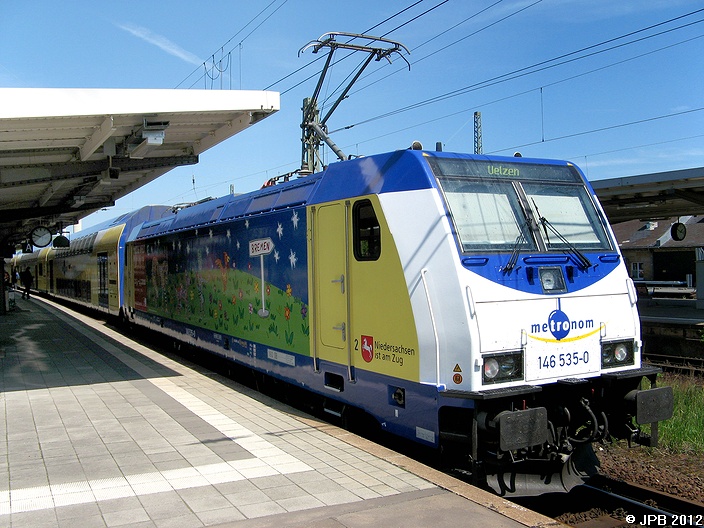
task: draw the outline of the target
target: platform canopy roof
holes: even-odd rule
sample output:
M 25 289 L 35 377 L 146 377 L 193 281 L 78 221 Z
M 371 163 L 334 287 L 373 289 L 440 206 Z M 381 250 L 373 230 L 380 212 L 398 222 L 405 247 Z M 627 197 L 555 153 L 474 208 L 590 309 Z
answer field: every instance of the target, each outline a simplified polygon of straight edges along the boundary
M 26 242 L 34 227 L 46 226 L 54 233 L 97 210 L 114 205 L 115 201 L 178 166 L 195 164 L 203 152 L 279 110 L 279 93 L 267 91 L 136 89 L 50 89 L 0 88 L 0 246 L 5 248 Z
M 673 217 L 704 214 L 704 167 L 686 169 L 593 181 L 591 183 L 611 224 L 631 220 L 655 220 Z

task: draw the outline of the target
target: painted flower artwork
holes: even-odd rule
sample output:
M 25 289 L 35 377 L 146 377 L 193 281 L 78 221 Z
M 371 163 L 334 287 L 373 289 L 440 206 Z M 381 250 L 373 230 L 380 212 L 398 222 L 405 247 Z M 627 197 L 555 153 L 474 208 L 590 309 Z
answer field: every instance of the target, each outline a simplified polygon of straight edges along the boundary
M 235 221 L 225 224 L 164 237 L 145 243 L 146 306 L 149 313 L 251 342 L 302 354 L 309 355 L 309 332 L 306 233 L 306 216 L 303 210 L 286 211 Z M 249 244 L 269 241 L 272 245 L 252 254 Z

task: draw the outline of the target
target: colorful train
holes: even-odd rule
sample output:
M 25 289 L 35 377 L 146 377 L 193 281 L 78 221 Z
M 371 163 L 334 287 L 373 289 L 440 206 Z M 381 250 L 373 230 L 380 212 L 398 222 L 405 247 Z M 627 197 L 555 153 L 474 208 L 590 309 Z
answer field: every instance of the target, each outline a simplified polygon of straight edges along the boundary
M 469 155 L 409 149 L 333 163 L 320 172 L 242 195 L 230 195 L 178 210 L 150 206 L 74 236 L 68 249 L 49 249 L 17 257 L 16 266 L 33 265 L 38 289 L 116 315 L 317 394 L 325 410 L 341 416 L 353 408 L 373 417 L 387 432 L 439 450 L 464 464 L 499 494 L 534 494 L 571 488 L 594 470 L 593 444 L 613 437 L 650 445 L 657 444 L 657 423 L 672 415 L 671 388 L 655 386 L 657 369 L 641 364 L 641 344 L 636 292 L 603 211 L 579 168 L 563 161 Z

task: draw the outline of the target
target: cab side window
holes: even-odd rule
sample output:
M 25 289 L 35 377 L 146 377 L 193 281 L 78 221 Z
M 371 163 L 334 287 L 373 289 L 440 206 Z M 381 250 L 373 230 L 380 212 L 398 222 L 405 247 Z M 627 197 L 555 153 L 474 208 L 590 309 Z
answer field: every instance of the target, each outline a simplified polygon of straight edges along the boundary
M 372 203 L 368 200 L 362 200 L 355 203 L 353 209 L 353 233 L 354 255 L 357 261 L 374 261 L 379 259 L 381 252 L 381 241 L 380 226 L 375 213 Z

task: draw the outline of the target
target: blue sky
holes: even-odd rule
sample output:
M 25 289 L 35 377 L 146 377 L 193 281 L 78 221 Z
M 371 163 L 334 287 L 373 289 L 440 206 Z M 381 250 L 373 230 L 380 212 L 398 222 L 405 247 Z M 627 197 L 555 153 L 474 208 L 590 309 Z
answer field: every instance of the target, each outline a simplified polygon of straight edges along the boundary
M 322 61 L 309 50 L 299 55 L 301 47 L 328 31 L 374 34 L 399 41 L 409 49 L 410 72 L 402 59 L 372 64 L 328 122 L 334 140 L 346 154 L 364 155 L 407 147 L 416 139 L 432 150 L 438 141 L 446 151 L 473 151 L 473 112 L 481 111 L 484 153 L 568 159 L 580 166 L 591 180 L 704 166 L 704 4 L 699 0 L 414 0 L 313 2 L 308 0 L 113 2 L 79 0 L 0 2 L 0 87 L 24 87 L 268 89 L 282 92 L 280 112 L 203 154 L 198 165 L 178 168 L 120 201 L 113 208 L 84 219 L 87 226 L 150 203 L 176 204 L 228 193 L 232 184 L 238 193 L 257 189 L 267 179 L 300 166 L 300 126 L 302 100 L 314 91 Z M 321 99 L 330 97 L 363 57 L 356 56 L 336 64 L 323 88 Z M 213 59 L 225 70 L 219 75 L 203 76 Z

